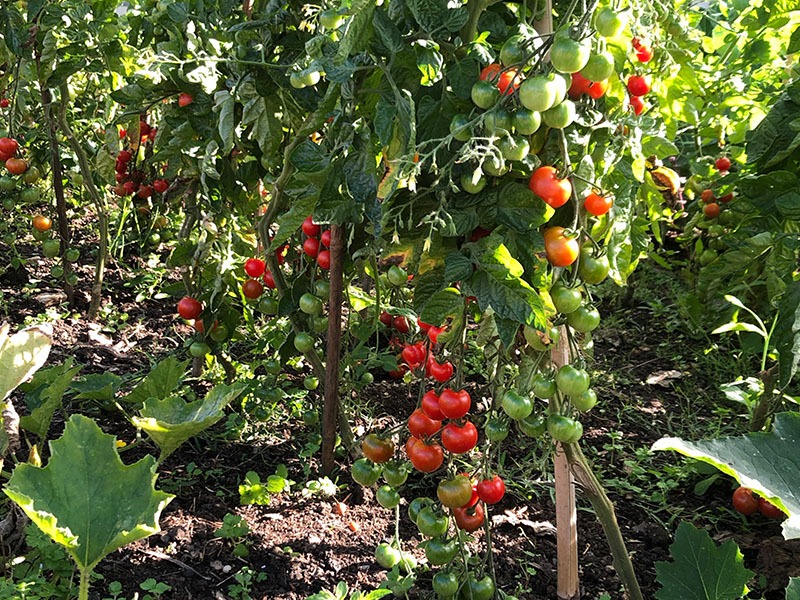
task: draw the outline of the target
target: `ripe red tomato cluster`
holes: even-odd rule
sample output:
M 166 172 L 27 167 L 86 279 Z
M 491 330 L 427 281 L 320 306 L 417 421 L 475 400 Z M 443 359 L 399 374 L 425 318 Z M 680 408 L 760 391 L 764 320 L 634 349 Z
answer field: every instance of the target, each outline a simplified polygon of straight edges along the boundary
M 643 43 L 640 38 L 634 37 L 631 41 L 634 51 L 638 60 L 642 63 L 646 63 L 653 59 L 653 52 L 652 48 L 648 45 Z
M 321 269 L 326 270 L 330 269 L 330 252 L 328 249 L 330 246 L 330 230 L 322 231 L 320 225 L 313 222 L 313 216 L 309 215 L 304 221 L 301 226 L 301 230 L 306 236 L 302 246 L 304 253 L 310 258 L 315 258 L 318 265 Z
M 756 496 L 750 488 L 742 486 L 734 491 L 732 498 L 732 505 L 736 511 L 746 516 L 750 516 L 759 511 L 764 517 L 772 519 L 782 519 L 787 516 L 782 511 L 765 498 Z
M 162 194 L 168 190 L 170 184 L 168 180 L 161 178 L 157 178 L 150 182 L 145 182 L 146 176 L 144 171 L 136 168 L 135 153 L 128 149 L 123 149 L 117 155 L 115 165 L 115 174 L 116 184 L 113 191 L 119 196 L 130 196 L 135 194 L 139 199 L 149 199 L 154 192 Z M 142 117 L 140 124 L 141 143 L 152 143 L 156 138 L 157 128 L 150 126 Z M 124 129 L 119 131 L 121 139 L 128 136 Z
M 17 156 L 19 145 L 16 139 L 3 136 L 0 140 L 0 159 L 5 163 L 5 167 L 11 175 L 20 175 L 24 173 L 28 170 L 28 162 Z

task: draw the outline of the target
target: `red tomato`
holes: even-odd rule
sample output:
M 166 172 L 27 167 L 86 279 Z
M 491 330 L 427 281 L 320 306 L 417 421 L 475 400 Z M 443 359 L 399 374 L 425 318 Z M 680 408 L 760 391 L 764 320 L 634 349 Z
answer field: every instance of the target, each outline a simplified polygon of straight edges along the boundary
M 551 166 L 543 166 L 536 169 L 532 175 L 529 182 L 529 188 L 546 203 L 553 208 L 557 208 L 565 204 L 570 198 L 572 191 L 572 186 L 569 178 L 559 179 L 555 168 Z
M 717 199 L 721 203 L 727 203 L 731 201 L 733 199 L 734 195 L 731 191 L 730 193 L 724 195 Z
M 152 186 L 148 185 L 142 185 L 137 192 L 137 197 L 144 199 L 149 198 L 152 194 L 153 190 Z
M 464 531 L 471 532 L 475 531 L 483 525 L 485 516 L 484 510 L 482 504 L 477 504 L 473 507 L 468 507 L 454 508 L 453 513 L 457 526 Z
M 762 497 L 758 501 L 758 509 L 761 514 L 765 517 L 772 519 L 781 519 L 786 517 L 782 510 L 778 508 L 766 499 Z
M 321 250 L 317 256 L 317 263 L 320 268 L 324 270 L 329 270 L 330 266 L 331 259 L 329 250 Z
M 187 106 L 193 103 L 193 97 L 188 93 L 184 92 L 178 95 L 178 105 L 182 108 Z
M 402 316 L 395 316 L 392 321 L 393 327 L 401 333 L 405 334 L 409 332 L 409 327 L 408 322 L 406 318 Z
M 413 437 L 421 439 L 435 435 L 441 428 L 441 421 L 432 419 L 425 414 L 421 409 L 416 409 L 410 414 L 408 421 L 408 428 Z
M 636 50 L 636 54 L 637 58 L 640 62 L 645 63 L 649 62 L 653 58 L 653 53 L 652 49 L 648 46 L 644 45 L 640 45 Z
M 439 396 L 432 390 L 430 390 L 424 394 L 421 403 L 421 410 L 431 419 L 440 421 L 446 418 L 441 412 L 439 405 Z
M 274 289 L 276 288 L 275 280 L 271 272 L 270 271 L 266 271 L 263 276 L 264 282 L 267 288 Z
M 462 454 L 468 452 L 474 448 L 477 443 L 478 435 L 477 429 L 473 423 L 466 421 L 461 427 L 452 422 L 445 426 L 441 433 L 441 438 L 442 444 L 446 449 L 454 454 Z
M 330 246 L 331 233 L 330 230 L 326 230 L 321 233 L 320 240 L 321 244 L 327 248 L 331 247 Z
M 732 498 L 732 504 L 734 509 L 740 513 L 747 516 L 755 514 L 759 508 L 759 499 L 753 493 L 751 489 L 741 486 L 734 491 Z
M 246 261 L 244 265 L 244 269 L 246 273 L 249 277 L 256 278 L 262 276 L 265 272 L 265 264 L 263 260 L 256 258 L 251 258 Z
M 572 81 L 568 93 L 569 97 L 574 100 L 578 99 L 583 95 L 588 93 L 588 87 L 591 82 L 578 72 L 572 74 Z
M 446 329 L 443 327 L 439 327 L 431 326 L 427 332 L 427 336 L 431 342 L 434 344 L 438 343 L 438 336 Z
M 12 157 L 6 160 L 5 165 L 7 170 L 13 175 L 20 175 L 24 173 L 28 170 L 28 163 L 23 159 Z
M 500 75 L 497 84 L 497 86 L 501 94 L 507 95 L 511 95 L 518 89 L 522 79 L 521 75 L 517 69 L 512 68 L 503 71 Z
M 469 412 L 471 405 L 471 398 L 468 392 L 464 390 L 456 391 L 446 387 L 439 397 L 439 409 L 444 416 L 451 419 L 458 419 L 463 417 Z
M 0 153 L 6 155 L 7 158 L 13 157 L 16 153 L 18 151 L 19 145 L 15 139 L 7 137 L 0 137 Z
M 386 462 L 394 455 L 395 448 L 394 444 L 391 440 L 381 438 L 375 434 L 368 434 L 362 441 L 362 450 L 366 458 L 378 464 Z
M 596 192 L 592 192 L 585 198 L 584 205 L 585 209 L 591 214 L 595 216 L 601 216 L 609 212 L 610 209 L 613 205 L 613 198 L 609 196 L 604 196 L 596 193 Z
M 720 216 L 721 209 L 719 204 L 713 202 L 704 205 L 703 208 L 703 212 L 706 217 L 710 219 L 714 219 Z
M 165 179 L 158 179 L 153 182 L 153 189 L 158 193 L 162 193 L 167 190 L 169 186 L 169 182 Z
M 185 296 L 178 302 L 177 309 L 178 314 L 183 318 L 189 320 L 199 317 L 203 309 L 203 305 L 197 300 L 189 296 Z
M 426 352 L 424 345 L 420 342 L 413 345 L 406 345 L 403 349 L 401 353 L 403 359 L 413 371 L 425 360 Z
M 487 66 L 482 69 L 480 74 L 479 79 L 483 81 L 494 81 L 497 79 L 498 75 L 502 69 L 502 65 L 494 63 Z
M 387 327 L 391 327 L 392 323 L 392 317 L 388 312 L 384 311 L 382 311 L 379 317 L 380 322 L 384 324 Z
M 730 159 L 726 156 L 722 156 L 715 160 L 715 165 L 718 171 L 725 172 L 729 171 L 732 163 Z
M 245 281 L 242 286 L 242 292 L 245 297 L 251 299 L 255 299 L 261 296 L 263 292 L 264 287 L 261 282 L 256 279 L 251 278 Z
M 310 237 L 315 237 L 319 235 L 321 230 L 321 227 L 313 222 L 313 216 L 308 216 L 303 222 L 301 226 L 303 233 Z
M 587 92 L 590 97 L 594 99 L 598 99 L 604 96 L 606 92 L 610 86 L 608 79 L 596 82 L 590 82 L 588 87 Z
M 643 99 L 639 96 L 632 96 L 630 99 L 630 104 L 632 108 L 635 115 L 638 116 L 643 112 L 645 107 L 645 103 Z
M 553 266 L 560 267 L 565 267 L 570 265 L 575 262 L 579 254 L 580 250 L 577 238 L 566 235 L 564 227 L 550 227 L 544 231 L 545 252 L 548 260 Z
M 418 470 L 425 473 L 430 473 L 437 470 L 442 464 L 444 457 L 442 447 L 435 443 L 429 444 L 419 440 L 410 447 L 407 444 L 406 449 L 410 460 L 413 466 Z
M 505 485 L 503 479 L 496 474 L 490 479 L 484 479 L 477 484 L 477 492 L 481 500 L 488 504 L 495 504 L 501 500 L 505 493 Z
M 627 89 L 632 96 L 645 96 L 650 90 L 650 85 L 646 76 L 632 75 L 628 80 L 627 85 Z
M 428 364 L 428 369 L 431 376 L 438 382 L 443 383 L 449 380 L 453 375 L 454 369 L 452 363 L 448 361 L 443 363 L 438 363 L 431 354 L 431 359 Z
M 320 243 L 318 239 L 314 237 L 308 237 L 303 243 L 303 250 L 305 254 L 312 258 L 317 257 L 319 253 Z

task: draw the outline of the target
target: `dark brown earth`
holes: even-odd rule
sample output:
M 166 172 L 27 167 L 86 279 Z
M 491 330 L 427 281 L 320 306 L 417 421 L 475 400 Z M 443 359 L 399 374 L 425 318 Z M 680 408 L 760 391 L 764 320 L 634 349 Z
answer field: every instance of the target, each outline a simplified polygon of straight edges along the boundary
M 374 546 L 393 537 L 393 514 L 375 503 L 373 492 L 352 483 L 345 459 L 333 478 L 339 489 L 335 498 L 302 497 L 303 482 L 319 477 L 317 459 L 299 459 L 299 450 L 310 438 L 300 419 L 282 419 L 269 423 L 270 437 L 255 436 L 249 441 L 226 441 L 222 423 L 207 435 L 186 444 L 164 463 L 157 486 L 177 495 L 161 516 L 162 532 L 111 554 L 97 568 L 105 582 L 95 582 L 92 599 L 105 599 L 108 582 L 120 581 L 126 598 L 142 592 L 138 584 L 151 577 L 172 587 L 163 597 L 177 600 L 239 598 L 229 592 L 236 573 L 246 567 L 264 577 L 251 585 L 250 597 L 261 600 L 300 599 L 345 580 L 352 590 L 370 590 L 380 585 L 385 573 L 373 559 Z M 717 542 L 733 538 L 743 551 L 746 566 L 757 573 L 751 597 L 781 598 L 789 576 L 800 576 L 800 541 L 784 542 L 778 524 L 758 517 L 745 520 L 729 510 L 732 481 L 721 478 L 700 497 L 691 487 L 703 478 L 699 474 L 680 480 L 680 488 L 668 484 L 683 460 L 667 453 L 656 457 L 647 471 L 635 471 L 634 451 L 644 451 L 657 439 L 681 428 L 676 419 L 691 409 L 697 431 L 728 430 L 731 423 L 718 423 L 716 384 L 688 357 L 694 352 L 650 314 L 635 296 L 624 321 L 606 327 L 595 339 L 596 362 L 592 365 L 602 401 L 585 421 L 585 450 L 605 480 L 611 480 L 610 494 L 646 599 L 656 598 L 655 562 L 667 559 L 671 536 L 682 518 L 708 530 Z M 554 514 L 548 473 L 516 461 L 540 450 L 528 438 L 509 444 L 506 451 L 509 495 L 492 512 L 494 558 L 499 589 L 532 600 L 556 598 Z M 80 319 L 56 320 L 51 365 L 73 355 L 84 366 L 83 373 L 110 371 L 126 376 L 147 369 L 155 360 L 179 349 L 189 330 L 173 316 L 173 300 L 135 300 L 132 291 L 123 286 L 123 273 L 110 269 L 108 287 L 116 312 L 129 314 L 126 326 L 102 331 Z M 601 528 L 579 493 L 580 579 L 585 598 L 623 598 Z M 1 318 L 16 327 L 45 310 L 47 288 L 44 265 L 28 264 L 29 291 L 21 292 L 20 278 L 0 277 L 3 299 Z M 266 478 L 281 464 L 288 466 L 293 492 L 276 495 L 267 506 L 239 506 L 237 487 L 249 469 Z M 373 425 L 388 426 L 413 409 L 413 397 L 406 385 L 381 381 L 363 392 L 366 401 L 381 403 Z M 242 558 L 233 555 L 234 542 L 213 536 L 228 512 L 243 517 L 251 528 L 244 541 L 250 555 Z M 127 441 L 133 437 L 133 427 L 115 415 L 100 415 L 102 426 Z M 416 546 L 420 540 L 403 507 L 400 524 L 401 537 L 419 559 L 424 555 Z M 412 474 L 405 497 L 434 493 L 432 483 Z M 422 572 L 409 598 L 430 597 L 430 572 Z M 653 499 L 658 493 L 666 493 L 666 504 Z M 663 353 L 664 344 L 672 345 L 673 353 Z M 198 470 L 187 473 L 190 463 Z

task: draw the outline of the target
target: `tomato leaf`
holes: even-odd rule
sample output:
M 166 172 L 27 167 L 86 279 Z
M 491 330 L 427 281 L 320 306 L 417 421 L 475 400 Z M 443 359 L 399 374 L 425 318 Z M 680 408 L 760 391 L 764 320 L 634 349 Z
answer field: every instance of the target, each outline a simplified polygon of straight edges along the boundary
M 736 600 L 745 593 L 747 583 L 755 574 L 744 567 L 742 554 L 734 541 L 729 540 L 718 547 L 707 533 L 686 522 L 681 522 L 676 533 L 674 543 L 669 547 L 673 562 L 656 562 L 657 581 L 663 586 L 656 594 L 657 600 Z
M 652 450 L 672 450 L 713 465 L 721 471 L 735 478 L 742 485 L 750 488 L 777 506 L 790 516 L 782 523 L 784 538 L 791 539 L 800 537 L 800 468 L 794 458 L 797 454 L 797 446 L 800 442 L 800 413 L 783 412 L 776 415 L 772 432 L 759 432 L 737 437 L 729 437 L 704 441 L 690 442 L 677 438 L 663 438 L 653 444 Z
M 318 145 L 309 140 L 305 140 L 294 149 L 290 157 L 290 161 L 298 171 L 306 173 L 315 173 L 326 169 L 330 163 L 329 157 L 323 153 Z
M 776 325 L 773 341 L 778 351 L 780 360 L 779 383 L 780 387 L 786 387 L 797 372 L 798 364 L 800 364 L 800 282 L 793 282 L 787 289 L 780 301 L 778 321 Z
M 50 443 L 51 457 L 47 467 L 39 468 L 25 462 L 16 467 L 4 491 L 46 535 L 67 549 L 81 571 L 90 570 L 107 554 L 133 541 L 142 539 L 159 531 L 158 521 L 161 511 L 175 497 L 154 489 L 156 461 L 150 455 L 129 466 L 123 464 L 115 447 L 115 437 L 102 432 L 93 420 L 81 415 L 73 415 L 68 421 L 62 437 Z
M 438 327 L 443 325 L 448 317 L 454 317 L 464 312 L 464 298 L 460 291 L 454 288 L 450 287 L 433 294 L 425 304 L 420 315 L 420 319 L 424 322 L 434 325 Z
M 552 213 L 552 209 L 543 202 L 538 200 L 534 194 L 527 186 L 516 183 L 507 183 L 497 195 L 496 214 L 497 223 L 504 225 L 515 231 L 527 232 L 537 228 L 546 221 Z
M 379 41 L 385 48 L 388 56 L 401 52 L 405 47 L 403 43 L 401 32 L 388 15 L 384 6 L 376 8 L 373 18 L 373 25 Z

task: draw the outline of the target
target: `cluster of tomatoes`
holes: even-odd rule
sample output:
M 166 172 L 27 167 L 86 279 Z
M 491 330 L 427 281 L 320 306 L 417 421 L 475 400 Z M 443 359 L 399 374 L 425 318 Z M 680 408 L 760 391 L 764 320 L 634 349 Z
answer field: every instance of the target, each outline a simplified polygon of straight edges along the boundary
M 41 173 L 38 167 L 29 165 L 27 161 L 19 156 L 20 146 L 16 139 L 8 137 L 0 137 L 0 159 L 5 165 L 7 174 L 0 176 L 0 194 L 3 198 L 3 207 L 10 210 L 16 207 L 18 201 L 27 204 L 36 203 L 40 197 L 39 189 L 34 185 L 41 177 Z
M 720 216 L 722 209 L 722 205 L 729 203 L 734 197 L 733 192 L 729 192 L 721 196 L 716 197 L 714 192 L 710 187 L 701 191 L 701 199 L 703 203 L 703 214 L 710 219 L 715 219 Z M 730 171 L 732 164 L 731 160 L 726 156 L 720 156 L 715 161 L 715 166 L 722 176 L 726 175 Z
M 19 146 L 17 140 L 7 137 L 2 137 L 0 140 L 0 161 L 4 162 L 6 170 L 12 175 L 22 175 L 28 170 L 29 166 L 26 160 L 18 156 Z
M 626 86 L 630 96 L 629 101 L 635 115 L 640 115 L 646 107 L 643 97 L 649 93 L 651 87 L 649 77 L 645 74 L 635 74 L 629 77 Z M 642 63 L 648 63 L 653 57 L 653 52 L 651 47 L 641 41 L 639 37 L 634 37 L 631 41 L 632 47 L 639 62 Z
M 317 265 L 324 270 L 329 270 L 331 257 L 329 251 L 331 235 L 330 230 L 322 231 L 321 226 L 313 222 L 313 216 L 308 216 L 301 225 L 301 229 L 306 238 L 303 243 L 302 248 L 304 253 L 311 259 L 316 259 Z
M 135 196 L 140 199 L 147 200 L 155 193 L 162 194 L 168 190 L 170 184 L 168 180 L 159 177 L 150 182 L 145 182 L 146 176 L 144 171 L 135 167 L 135 159 L 137 152 L 131 149 L 123 149 L 117 154 L 115 162 L 115 176 L 116 184 L 113 189 L 118 196 Z M 157 128 L 150 126 L 143 118 L 139 124 L 141 139 L 142 143 L 152 143 L 157 133 Z M 120 139 L 128 137 L 126 129 L 120 129 Z
M 758 512 L 766 518 L 775 519 L 782 519 L 786 517 L 782 510 L 777 507 L 764 497 L 759 497 L 749 488 L 740 485 L 734 492 L 732 498 L 732 505 L 736 511 L 746 516 L 751 516 Z

